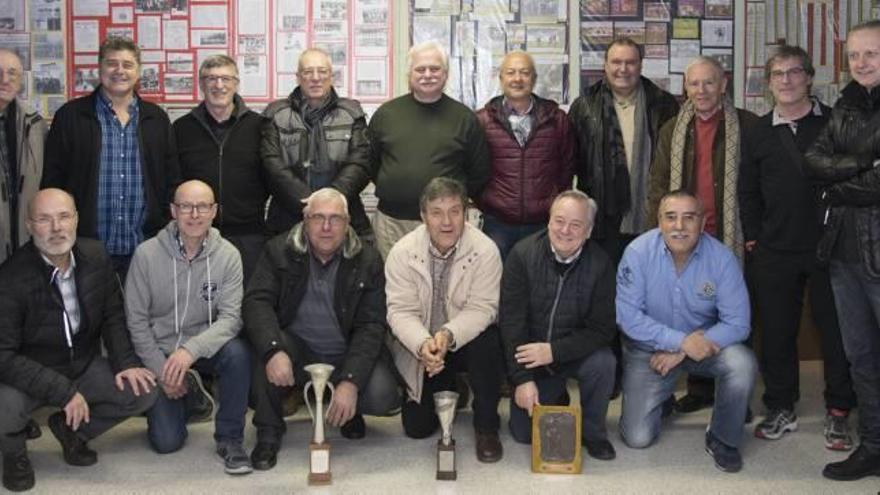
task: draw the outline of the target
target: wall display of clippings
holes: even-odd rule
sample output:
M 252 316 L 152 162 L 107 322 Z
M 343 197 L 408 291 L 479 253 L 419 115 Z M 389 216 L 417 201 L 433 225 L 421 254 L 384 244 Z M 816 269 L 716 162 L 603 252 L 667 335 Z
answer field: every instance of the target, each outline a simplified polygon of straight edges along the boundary
M 89 94 L 98 84 L 98 51 L 101 41 L 109 36 L 125 36 L 133 39 L 142 50 L 141 78 L 138 91 L 145 98 L 174 108 L 191 106 L 199 101 L 198 68 L 206 57 L 219 53 L 230 55 L 238 63 L 241 95 L 258 108 L 275 99 L 287 96 L 296 85 L 297 59 L 305 47 L 318 46 L 330 52 L 334 66 L 334 84 L 339 94 L 369 101 L 384 101 L 391 96 L 392 0 L 65 0 L 68 12 L 65 23 L 69 34 L 65 37 L 48 34 L 19 41 L 47 58 L 61 51 L 60 59 L 36 65 L 41 91 L 58 90 L 58 94 L 73 97 Z M 45 15 L 37 19 L 31 14 L 32 24 L 44 26 L 61 25 L 61 17 L 55 23 Z M 60 5 L 62 0 L 31 0 L 31 4 Z M 22 2 L 26 0 L 0 0 L 0 4 Z M 14 17 L 10 24 L 18 25 Z
M 672 94 L 679 96 L 683 94 L 683 77 L 686 66 L 696 56 L 703 55 L 717 58 L 728 71 L 733 71 L 734 35 L 734 0 L 675 0 L 671 1 L 649 0 L 580 0 L 581 85 L 582 91 L 602 79 L 605 52 L 609 44 L 617 37 L 629 37 L 644 48 L 642 74 Z
M 746 5 L 745 32 L 745 83 L 742 89 L 746 108 L 760 114 L 770 111 L 772 103 L 767 96 L 764 74 L 764 64 L 778 46 L 785 44 L 802 46 L 810 56 L 816 72 L 813 80 L 812 93 L 831 106 L 839 96 L 839 92 L 850 80 L 845 54 L 845 41 L 849 28 L 866 20 L 880 18 L 880 6 L 876 0 L 768 0 L 750 1 Z
M 498 77 L 500 64 L 505 53 L 515 50 L 526 50 L 534 57 L 538 78 L 534 93 L 562 104 L 569 103 L 568 73 L 571 42 L 568 33 L 568 0 L 411 0 L 411 43 L 416 44 L 427 41 L 434 41 L 443 45 L 449 54 L 449 74 L 446 93 L 473 109 L 481 108 L 489 99 L 501 93 Z
M 64 8 L 62 0 L 0 0 L 0 46 L 14 51 L 19 55 L 25 72 L 21 91 L 19 97 L 35 109 L 45 115 L 50 115 L 66 101 L 65 61 L 63 23 Z

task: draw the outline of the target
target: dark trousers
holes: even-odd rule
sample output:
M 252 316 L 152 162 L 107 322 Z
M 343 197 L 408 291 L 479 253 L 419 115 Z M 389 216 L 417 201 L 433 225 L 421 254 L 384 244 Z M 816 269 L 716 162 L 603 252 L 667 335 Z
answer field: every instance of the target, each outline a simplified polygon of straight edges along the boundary
M 128 418 L 142 413 L 150 408 L 156 400 L 157 390 L 153 387 L 149 393 L 135 396 L 127 381 L 124 390 L 120 391 L 115 384 L 115 374 L 104 357 L 96 357 L 80 376 L 73 380 L 77 390 L 84 396 L 88 404 L 90 413 L 90 422 L 82 424 L 77 432 L 81 439 L 88 441 L 102 434 L 117 424 Z M 0 451 L 4 454 L 14 454 L 24 451 L 26 444 L 24 429 L 31 416 L 32 411 L 47 404 L 42 400 L 32 396 L 23 391 L 4 384 L 0 384 Z
M 850 410 L 855 406 L 855 395 L 849 373 L 849 364 L 844 353 L 833 295 L 828 271 L 817 264 L 814 252 L 796 253 L 779 252 L 759 245 L 753 254 L 747 272 L 761 330 L 761 350 L 759 361 L 765 385 L 763 401 L 768 409 L 782 408 L 792 410 L 799 397 L 799 366 L 797 339 L 803 305 L 805 287 L 809 287 L 809 302 L 813 321 L 820 331 L 824 368 L 825 386 L 824 397 L 827 408 Z
M 483 232 L 497 244 L 502 260 L 505 260 L 509 252 L 518 241 L 525 237 L 546 227 L 546 223 L 530 224 L 512 224 L 503 222 L 493 215 L 484 214 L 483 221 Z
M 278 387 L 268 382 L 266 375 L 265 362 L 261 359 L 255 359 L 252 387 L 255 404 L 253 423 L 257 430 L 257 441 L 278 445 L 282 436 L 286 431 L 282 402 L 285 395 L 291 392 L 290 388 Z M 366 386 L 358 391 L 357 414 L 381 416 L 388 414 L 400 405 L 400 393 L 396 376 L 388 359 L 383 354 L 376 362 Z M 283 347 L 293 363 L 295 383 L 304 386 L 310 379 L 309 373 L 304 370 L 305 366 L 314 363 L 326 363 L 336 366 L 330 380 L 334 385 L 340 381 L 340 368 L 346 356 L 325 356 L 312 352 L 301 338 L 286 332 L 282 332 Z M 325 399 L 329 399 L 329 389 L 325 394 Z
M 110 255 L 111 262 L 120 282 L 122 288 L 125 286 L 126 279 L 132 257 L 132 255 Z
M 237 248 L 241 256 L 243 275 L 243 281 L 246 289 L 249 278 L 253 272 L 257 261 L 261 255 L 267 239 L 265 235 L 261 234 L 224 235 L 222 236 Z
M 846 356 L 851 365 L 850 371 L 859 406 L 859 435 L 862 445 L 874 454 L 880 453 L 880 281 L 869 277 L 860 263 L 853 264 L 832 260 L 830 268 L 832 286 L 838 311 L 842 338 Z
M 476 430 L 486 432 L 497 432 L 500 426 L 500 418 L 498 412 L 503 369 L 500 335 L 496 325 L 490 325 L 485 331 L 457 351 L 446 353 L 446 363 L 442 372 L 430 378 L 425 373 L 420 402 L 409 400 L 403 405 L 401 417 L 404 431 L 407 436 L 413 438 L 425 438 L 436 432 L 439 427 L 439 421 L 435 411 L 433 393 L 443 391 L 456 391 L 456 374 L 467 369 L 470 386 L 473 391 L 473 401 L 472 406 L 474 413 L 473 423 Z
M 609 398 L 613 388 L 616 359 L 609 348 L 602 348 L 584 358 L 559 365 L 552 375 L 545 367 L 536 373 L 535 381 L 539 394 L 539 403 L 544 404 L 553 404 L 566 390 L 566 383 L 569 378 L 578 381 L 582 421 L 582 438 L 588 441 L 607 440 L 606 420 Z M 511 397 L 509 428 L 514 439 L 521 443 L 531 443 L 532 423 L 527 411 L 517 406 L 515 400 Z

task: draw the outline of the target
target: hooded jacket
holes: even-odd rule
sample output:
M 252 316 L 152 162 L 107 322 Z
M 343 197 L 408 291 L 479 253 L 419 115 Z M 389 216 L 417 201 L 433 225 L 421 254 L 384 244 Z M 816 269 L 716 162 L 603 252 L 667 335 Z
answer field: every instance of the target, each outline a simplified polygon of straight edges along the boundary
M 242 266 L 239 252 L 233 245 L 221 237 L 217 229 L 211 228 L 200 253 L 191 261 L 187 261 L 182 253 L 178 242 L 176 221 L 172 221 L 156 236 L 140 244 L 135 251 L 126 281 L 125 302 L 128 327 L 135 350 L 146 366 L 159 377 L 168 355 L 183 346 L 195 359 L 210 358 L 227 342 L 238 335 L 242 325 L 240 312 L 243 288 Z

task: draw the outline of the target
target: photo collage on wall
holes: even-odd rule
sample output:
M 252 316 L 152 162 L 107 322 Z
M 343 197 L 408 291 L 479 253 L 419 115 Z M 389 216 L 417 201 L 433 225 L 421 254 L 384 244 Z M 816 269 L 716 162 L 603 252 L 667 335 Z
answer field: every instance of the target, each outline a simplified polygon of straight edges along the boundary
M 662 88 L 677 96 L 683 95 L 683 79 L 685 68 L 694 57 L 701 55 L 715 57 L 730 74 L 733 70 L 734 46 L 734 0 L 684 0 L 666 1 L 614 0 L 580 0 L 581 86 L 583 91 L 602 79 L 605 53 L 608 46 L 616 37 L 629 37 L 642 46 L 644 55 L 641 73 Z
M 562 104 L 569 103 L 568 76 L 571 46 L 576 46 L 569 42 L 568 0 L 411 0 L 411 41 L 413 45 L 428 41 L 436 41 L 449 52 L 449 76 L 446 88 L 448 94 L 473 109 L 481 108 L 488 100 L 501 93 L 498 78 L 500 63 L 505 53 L 515 50 L 525 50 L 534 57 L 538 78 L 534 92 L 541 97 L 552 99 Z

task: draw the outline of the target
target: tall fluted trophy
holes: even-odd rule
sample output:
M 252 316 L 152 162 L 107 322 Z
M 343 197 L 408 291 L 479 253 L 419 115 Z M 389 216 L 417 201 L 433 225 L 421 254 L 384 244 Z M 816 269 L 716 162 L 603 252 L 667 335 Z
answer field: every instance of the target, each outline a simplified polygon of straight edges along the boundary
M 331 364 L 316 363 L 303 367 L 310 374 L 311 380 L 304 387 L 304 399 L 314 423 L 314 434 L 313 439 L 309 446 L 310 454 L 310 470 L 308 478 L 308 485 L 325 485 L 331 483 L 330 457 L 330 445 L 325 441 L 324 430 L 324 422 L 323 399 L 325 387 L 329 387 L 331 392 L 331 402 L 335 390 L 329 379 L 334 368 Z M 314 411 L 309 403 L 308 388 L 313 386 L 315 398 L 315 406 Z
M 452 437 L 452 426 L 456 410 L 459 394 L 452 391 L 442 391 L 434 394 L 435 410 L 440 422 L 442 437 L 438 440 L 437 455 L 437 469 L 436 480 L 457 480 L 455 456 L 455 441 Z

